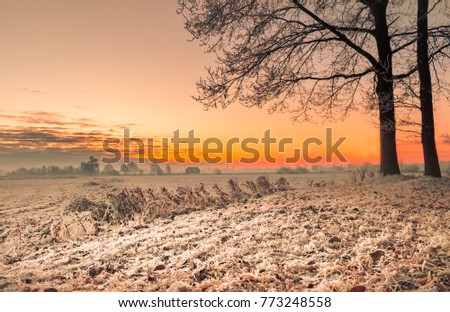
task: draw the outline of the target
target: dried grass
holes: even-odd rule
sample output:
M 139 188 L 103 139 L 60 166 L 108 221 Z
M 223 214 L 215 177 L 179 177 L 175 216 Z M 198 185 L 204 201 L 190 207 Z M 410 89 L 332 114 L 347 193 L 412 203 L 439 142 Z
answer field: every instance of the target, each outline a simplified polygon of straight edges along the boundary
M 65 216 L 60 220 L 51 225 L 50 229 L 50 233 L 52 237 L 56 240 L 60 241 L 64 241 L 76 239 L 82 237 L 86 235 L 96 235 L 98 232 L 97 222 L 93 219 L 92 214 L 88 212 L 78 213 L 74 212 Z
M 170 191 L 165 187 L 161 187 L 159 193 L 151 188 L 145 189 L 138 187 L 130 189 L 126 188 L 116 193 L 108 193 L 104 202 L 95 202 L 85 197 L 76 198 L 66 208 L 66 212 L 82 212 L 91 211 L 93 220 L 102 221 L 113 224 L 124 224 L 130 221 L 139 219 L 148 221 L 156 217 L 166 216 L 185 211 L 192 211 L 216 206 L 223 207 L 231 203 L 239 203 L 244 202 L 253 197 L 257 198 L 265 195 L 287 190 L 291 189 L 289 184 L 286 179 L 281 178 L 272 184 L 266 176 L 261 176 L 256 179 L 256 182 L 251 181 L 247 181 L 241 186 L 236 179 L 230 179 L 227 184 L 228 192 L 224 191 L 216 184 L 212 187 L 212 192 L 208 192 L 202 182 L 196 187 L 187 186 L 179 187 L 174 191 Z
M 223 190 L 217 185 L 210 189 L 203 186 L 153 191 L 118 191 L 115 196 L 121 194 L 120 203 L 108 212 L 110 219 L 101 221 L 103 229 L 95 236 L 89 235 L 73 240 L 58 242 L 38 239 L 53 220 L 40 221 L 25 219 L 16 224 L 10 224 L 3 233 L 1 271 L 5 281 L 1 290 L 11 291 L 15 290 L 55 288 L 61 291 L 349 291 L 356 288 L 371 291 L 450 291 L 450 179 L 391 177 L 379 177 L 356 184 L 342 183 L 326 183 L 322 186 L 283 191 L 274 183 L 248 181 L 242 184 L 232 181 Z M 153 208 L 151 218 L 145 219 L 149 203 L 164 199 L 172 208 Z M 99 209 L 92 201 L 79 203 L 80 214 L 90 212 L 84 208 Z M 186 206 L 192 208 L 189 213 L 181 213 Z M 131 206 L 137 202 L 139 209 Z

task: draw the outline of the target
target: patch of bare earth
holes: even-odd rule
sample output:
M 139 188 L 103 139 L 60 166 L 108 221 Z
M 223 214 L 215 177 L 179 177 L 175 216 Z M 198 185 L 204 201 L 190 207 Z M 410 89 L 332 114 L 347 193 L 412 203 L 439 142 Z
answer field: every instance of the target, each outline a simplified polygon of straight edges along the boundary
M 125 223 L 114 223 L 84 219 L 80 223 L 94 225 L 76 238 L 60 236 L 50 232 L 57 230 L 57 217 L 39 218 L 36 214 L 2 226 L 1 242 L 0 291 L 39 291 L 55 289 L 59 291 L 348 291 L 355 288 L 370 291 L 450 291 L 450 179 L 436 179 L 393 177 L 388 178 L 375 178 L 360 184 L 343 181 L 336 183 L 304 183 L 293 190 L 281 191 L 258 198 L 252 197 L 243 202 L 231 203 L 222 207 L 206 207 L 149 219 L 137 217 Z M 79 212 L 79 218 L 90 218 L 83 212 Z

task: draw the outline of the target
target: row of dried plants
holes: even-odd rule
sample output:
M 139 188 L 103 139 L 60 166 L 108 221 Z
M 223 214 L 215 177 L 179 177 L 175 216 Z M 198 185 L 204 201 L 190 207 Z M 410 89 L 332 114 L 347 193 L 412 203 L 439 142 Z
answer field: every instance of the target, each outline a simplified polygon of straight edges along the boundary
M 284 178 L 280 178 L 274 183 L 270 182 L 267 176 L 260 176 L 254 181 L 247 181 L 241 184 L 235 179 L 230 179 L 227 184 L 226 189 L 216 184 L 208 191 L 202 182 L 197 186 L 181 186 L 172 191 L 165 187 L 162 187 L 158 190 L 150 188 L 145 189 L 138 187 L 130 189 L 126 188 L 114 193 L 108 193 L 104 202 L 95 202 L 85 197 L 80 197 L 73 200 L 66 208 L 66 212 L 78 213 L 87 211 L 91 212 L 93 220 L 102 221 L 112 224 L 122 224 L 132 220 L 140 219 L 145 220 L 163 216 L 174 216 L 178 214 L 210 207 L 223 207 L 229 204 L 236 203 L 244 203 L 253 198 L 259 198 L 266 195 L 291 189 L 288 181 Z

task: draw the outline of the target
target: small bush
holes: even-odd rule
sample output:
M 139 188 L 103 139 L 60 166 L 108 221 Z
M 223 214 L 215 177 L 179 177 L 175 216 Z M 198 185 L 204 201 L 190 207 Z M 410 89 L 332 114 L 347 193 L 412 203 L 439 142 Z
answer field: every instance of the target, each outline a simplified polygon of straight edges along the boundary
M 369 169 L 369 164 L 365 163 L 364 164 L 358 165 L 350 165 L 348 168 L 348 173 L 350 177 L 350 179 L 354 182 L 361 181 L 361 182 L 365 180 L 366 177 L 368 177 L 368 172 L 369 174 L 368 167 Z

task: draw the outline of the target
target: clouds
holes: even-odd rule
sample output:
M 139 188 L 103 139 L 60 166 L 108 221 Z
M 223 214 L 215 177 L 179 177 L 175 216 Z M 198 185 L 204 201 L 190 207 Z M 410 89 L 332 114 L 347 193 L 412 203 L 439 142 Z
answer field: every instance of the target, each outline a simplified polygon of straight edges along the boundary
M 90 127 L 97 128 L 100 126 L 94 120 L 87 118 L 68 118 L 62 115 L 57 113 L 38 111 L 25 111 L 18 115 L 0 115 L 0 118 L 6 119 L 12 121 L 22 124 L 37 124 L 57 126 L 65 126 Z
M 23 88 L 22 89 L 23 91 L 39 94 L 43 94 L 46 92 L 37 89 Z
M 43 127 L 26 125 L 24 126 L 0 126 L 0 164 L 3 169 L 13 169 L 19 166 L 31 167 L 32 166 L 40 166 L 46 164 L 56 164 L 60 165 L 75 164 L 89 156 L 100 155 L 102 140 L 111 133 L 99 131 L 75 131 L 62 127 Z
M 32 155 L 39 158 L 46 157 L 51 154 L 53 156 L 73 154 L 86 154 L 95 153 L 101 151 L 102 143 L 104 139 L 115 135 L 116 131 L 112 129 L 107 130 L 105 127 L 94 120 L 89 118 L 76 118 L 68 117 L 58 113 L 41 111 L 25 111 L 18 114 L 1 114 L 0 119 L 4 120 L 6 124 L 0 125 L 0 155 L 3 157 L 13 158 L 22 155 Z
M 83 144 L 94 141 L 98 139 L 103 138 L 106 133 L 103 133 L 99 131 L 83 132 L 71 132 L 66 130 L 56 129 L 49 129 L 37 127 L 24 127 L 18 128 L 0 127 L 0 140 L 11 142 L 26 142 L 27 144 L 44 145 L 52 143 L 76 143 Z
M 132 123 L 126 123 L 124 124 L 115 124 L 113 127 L 122 129 L 129 128 L 133 126 L 138 126 L 138 124 Z
M 0 126 L 0 150 L 15 153 L 30 150 L 45 150 L 50 148 L 65 152 L 71 149 L 96 150 L 100 147 L 103 140 L 113 134 L 108 131 L 75 131 L 63 128 L 51 128 L 27 126 L 22 127 Z

